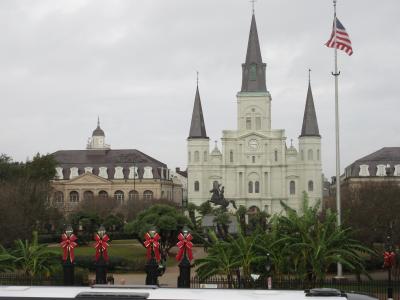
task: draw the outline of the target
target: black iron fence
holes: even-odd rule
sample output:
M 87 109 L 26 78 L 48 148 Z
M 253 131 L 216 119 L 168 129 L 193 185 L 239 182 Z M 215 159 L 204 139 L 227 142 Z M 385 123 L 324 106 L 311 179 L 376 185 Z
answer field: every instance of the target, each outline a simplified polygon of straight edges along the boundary
M 40 275 L 32 276 L 27 275 L 19 273 L 0 273 L 0 285 L 25 285 L 32 286 L 30 285 L 41 286 L 62 286 L 64 281 L 63 280 L 63 274 L 56 274 L 49 276 Z M 82 274 L 76 274 L 74 280 L 74 285 L 79 286 L 83 286 L 88 285 L 88 278 Z
M 314 288 L 322 288 L 322 287 L 338 289 L 345 292 L 356 292 L 370 295 L 378 298 L 381 300 L 387 300 L 387 295 L 388 281 L 384 280 L 365 280 L 361 281 L 345 279 L 347 280 L 326 279 L 322 281 L 316 281 L 312 282 L 304 280 L 300 280 L 291 278 L 272 278 L 269 283 L 267 278 L 251 279 L 245 279 L 241 278 L 239 281 L 237 277 L 228 278 L 220 276 L 216 276 L 206 279 L 208 280 L 201 280 L 197 277 L 192 277 L 191 282 L 191 288 L 230 288 L 253 289 L 266 289 L 270 288 L 276 290 L 304 290 Z M 400 281 L 392 281 L 393 291 L 393 300 L 400 300 Z

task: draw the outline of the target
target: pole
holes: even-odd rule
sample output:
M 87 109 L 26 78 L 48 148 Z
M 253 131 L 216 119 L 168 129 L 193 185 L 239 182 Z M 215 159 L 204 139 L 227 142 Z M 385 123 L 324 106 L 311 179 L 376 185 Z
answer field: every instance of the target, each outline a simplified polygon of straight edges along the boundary
M 331 74 L 335 77 L 335 124 L 336 146 L 336 194 L 337 216 L 337 226 L 340 227 L 341 225 L 341 210 L 340 187 L 340 146 L 339 123 L 339 118 L 338 83 L 338 76 L 341 74 L 338 70 L 337 56 L 336 37 L 336 6 L 337 0 L 333 0 L 334 10 L 334 42 L 335 40 L 334 54 L 335 71 Z M 339 261 L 337 264 L 337 278 L 343 278 L 342 265 Z

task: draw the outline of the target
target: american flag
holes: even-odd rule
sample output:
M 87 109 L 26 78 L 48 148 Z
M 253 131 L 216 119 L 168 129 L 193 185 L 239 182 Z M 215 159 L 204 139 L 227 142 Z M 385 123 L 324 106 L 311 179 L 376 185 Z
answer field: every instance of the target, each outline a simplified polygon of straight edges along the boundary
M 353 54 L 352 46 L 351 43 L 350 38 L 341 22 L 336 17 L 336 47 L 335 44 L 335 26 L 333 26 L 333 28 L 331 36 L 327 43 L 325 44 L 327 47 L 334 48 L 345 51 L 349 56 Z

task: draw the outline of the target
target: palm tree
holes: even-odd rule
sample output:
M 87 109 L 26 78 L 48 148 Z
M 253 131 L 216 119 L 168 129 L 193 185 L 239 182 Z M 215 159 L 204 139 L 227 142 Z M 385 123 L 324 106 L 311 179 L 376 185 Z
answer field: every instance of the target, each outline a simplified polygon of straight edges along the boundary
M 33 232 L 32 242 L 19 240 L 15 241 L 16 247 L 13 253 L 14 258 L 15 256 L 15 264 L 16 268 L 20 270 L 27 275 L 32 277 L 38 274 L 44 274 L 49 275 L 54 267 L 59 263 L 59 256 L 48 248 L 45 244 L 40 245 L 38 242 L 37 232 Z
M 286 214 L 278 218 L 278 230 L 286 242 L 291 253 L 292 268 L 299 277 L 306 278 L 311 281 L 324 279 L 327 271 L 330 265 L 340 262 L 351 270 L 365 272 L 364 263 L 361 253 L 373 254 L 373 251 L 368 248 L 363 246 L 360 242 L 351 238 L 351 229 L 336 226 L 336 214 L 328 210 L 324 219 L 319 218 L 319 202 L 313 206 L 309 206 L 307 194 L 304 195 L 301 214 L 283 204 Z
M 212 245 L 209 249 L 208 256 L 195 260 L 195 266 L 197 266 L 196 272 L 200 279 L 203 280 L 216 275 L 221 275 L 227 277 L 229 286 L 232 287 L 232 281 L 235 270 L 239 267 L 240 262 L 237 258 L 232 247 L 228 242 L 217 239 L 215 232 L 210 231 L 209 235 L 212 241 Z
M 14 268 L 14 263 L 15 257 L 10 254 L 5 248 L 0 245 L 0 272 L 12 271 Z

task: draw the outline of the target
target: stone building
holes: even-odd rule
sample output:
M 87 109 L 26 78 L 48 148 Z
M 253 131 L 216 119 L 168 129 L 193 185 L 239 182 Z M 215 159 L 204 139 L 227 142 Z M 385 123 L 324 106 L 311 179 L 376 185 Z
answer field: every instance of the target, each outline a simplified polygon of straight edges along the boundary
M 245 62 L 242 66 L 242 85 L 240 90 L 237 94 L 237 128 L 233 130 L 224 130 L 222 134 L 222 152 L 216 145 L 210 153 L 210 142 L 206 131 L 199 90 L 197 85 L 189 135 L 187 140 L 188 162 L 188 201 L 198 205 L 210 199 L 210 191 L 215 181 L 225 187 L 225 197 L 236 201 L 236 205 L 243 205 L 251 209 L 263 210 L 269 213 L 279 213 L 282 209 L 279 201 L 283 201 L 295 208 L 299 208 L 303 190 L 307 192 L 312 203 L 322 198 L 321 137 L 319 132 L 311 86 L 309 81 L 302 127 L 297 150 L 292 144 L 287 148 L 285 130 L 271 128 L 271 109 L 272 99 L 266 84 L 266 66 L 262 59 L 254 13 L 252 18 Z
M 167 199 L 182 204 L 182 185 L 178 182 L 174 182 L 167 165 L 136 149 L 121 149 L 115 150 L 105 143 L 105 135 L 98 120 L 98 124 L 88 142 L 86 150 L 62 150 L 52 153 L 58 163 L 56 170 L 56 178 L 51 182 L 54 190 L 52 203 L 66 212 L 72 211 L 82 200 L 97 197 L 113 197 L 121 203 L 130 200 L 136 200 Z

